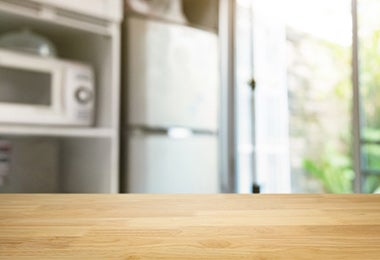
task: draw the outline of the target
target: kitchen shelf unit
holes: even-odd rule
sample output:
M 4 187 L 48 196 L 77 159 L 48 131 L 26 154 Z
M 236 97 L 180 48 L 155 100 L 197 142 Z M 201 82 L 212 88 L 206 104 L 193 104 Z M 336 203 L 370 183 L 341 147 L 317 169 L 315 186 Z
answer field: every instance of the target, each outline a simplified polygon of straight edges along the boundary
M 114 137 L 115 133 L 111 129 L 105 128 L 91 128 L 59 127 L 40 126 L 38 127 L 25 126 L 13 125 L 0 125 L 0 136 L 30 136 L 45 137 L 43 136 L 52 137 L 69 137 L 92 138 L 110 138 Z
M 83 0 L 79 1 L 71 0 L 60 1 L 44 0 L 0 0 L 0 34 L 26 27 L 50 39 L 56 45 L 59 59 L 78 61 L 90 64 L 94 67 L 95 72 L 96 96 L 95 121 L 93 126 L 88 127 L 34 125 L 8 124 L 0 123 L 0 139 L 10 140 L 12 146 L 11 163 L 11 170 L 4 185 L 0 187 L 0 192 L 32 192 L 119 193 L 119 144 L 120 78 L 120 25 L 122 18 L 122 0 Z

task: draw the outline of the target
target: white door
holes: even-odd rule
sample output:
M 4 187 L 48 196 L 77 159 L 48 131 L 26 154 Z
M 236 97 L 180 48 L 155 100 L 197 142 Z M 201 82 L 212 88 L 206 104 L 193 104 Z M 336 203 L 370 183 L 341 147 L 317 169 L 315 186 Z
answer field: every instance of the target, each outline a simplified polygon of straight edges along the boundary
M 278 2 L 274 0 L 265 0 L 247 1 L 241 0 L 237 2 L 236 41 L 236 70 L 237 98 L 236 102 L 237 122 L 237 165 L 238 191 L 243 193 L 250 192 L 253 183 L 259 184 L 261 193 L 287 193 L 291 191 L 289 156 L 288 109 L 288 101 L 286 81 L 286 63 L 285 59 L 286 45 L 285 28 L 282 20 L 281 9 L 274 8 Z M 247 84 L 253 76 L 256 82 L 254 93 Z

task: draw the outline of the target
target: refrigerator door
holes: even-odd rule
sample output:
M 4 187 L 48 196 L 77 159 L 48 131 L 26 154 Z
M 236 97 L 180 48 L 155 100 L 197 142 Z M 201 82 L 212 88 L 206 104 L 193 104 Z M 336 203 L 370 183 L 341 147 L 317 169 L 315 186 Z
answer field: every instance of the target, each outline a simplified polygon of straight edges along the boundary
M 182 126 L 197 129 L 206 129 L 215 131 L 217 126 L 219 90 L 218 39 L 215 34 L 180 25 L 134 17 L 130 17 L 127 22 L 128 26 L 127 44 L 128 50 L 128 61 L 127 82 L 129 90 L 127 96 L 128 103 L 127 112 L 129 125 L 140 125 L 158 127 Z
M 165 135 L 138 135 L 129 137 L 129 148 L 127 188 L 127 192 L 134 193 L 219 193 L 219 183 L 217 167 L 217 136 L 208 135 L 195 135 L 189 138 L 179 139 L 170 138 Z

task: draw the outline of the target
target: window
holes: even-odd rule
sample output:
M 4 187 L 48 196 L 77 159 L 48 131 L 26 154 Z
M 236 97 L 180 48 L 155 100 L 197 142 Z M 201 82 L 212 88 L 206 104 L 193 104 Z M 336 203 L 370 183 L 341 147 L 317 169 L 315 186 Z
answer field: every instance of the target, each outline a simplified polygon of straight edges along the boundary
M 257 182 L 261 187 L 263 192 L 300 192 L 304 193 L 325 192 L 333 193 L 374 192 L 380 188 L 380 101 L 380 56 L 380 19 L 377 14 L 380 9 L 380 2 L 376 0 L 297 0 L 237 0 L 236 9 L 236 51 L 235 55 L 236 73 L 236 127 L 238 192 L 250 192 L 252 183 Z M 256 81 L 256 88 L 253 92 L 247 83 L 253 77 Z M 351 76 L 358 74 L 358 82 Z
M 358 61 L 357 65 L 358 75 L 358 85 L 359 93 L 358 98 L 360 107 L 360 111 L 358 121 L 360 125 L 360 149 L 359 153 L 361 159 L 360 164 L 361 187 L 362 191 L 367 193 L 380 192 L 380 98 L 380 18 L 378 14 L 380 9 L 380 2 L 376 0 L 357 0 L 357 22 L 358 28 L 357 32 L 358 44 Z

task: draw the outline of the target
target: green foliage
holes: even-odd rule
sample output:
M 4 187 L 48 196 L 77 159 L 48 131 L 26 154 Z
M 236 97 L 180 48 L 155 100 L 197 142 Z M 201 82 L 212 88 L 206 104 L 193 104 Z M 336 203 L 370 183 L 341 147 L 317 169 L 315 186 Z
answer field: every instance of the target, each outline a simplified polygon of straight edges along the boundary
M 379 193 L 380 191 L 380 176 L 370 175 L 365 180 L 363 187 L 363 191 L 366 193 Z
M 303 168 L 322 183 L 326 192 L 331 193 L 353 193 L 353 186 L 352 184 L 355 177 L 354 171 L 352 170 L 351 159 L 349 155 L 339 152 L 330 145 L 327 145 L 327 148 L 321 156 L 319 160 L 305 159 L 303 163 Z M 367 164 L 366 168 L 380 169 L 380 146 L 374 144 L 370 149 L 366 149 L 366 156 L 365 160 Z M 374 175 L 368 175 L 363 181 L 363 193 L 380 193 L 380 176 Z M 376 130 L 377 134 L 371 130 L 368 131 L 375 135 L 380 134 L 380 130 Z
M 377 101 L 380 100 L 380 29 L 366 36 L 368 38 L 360 38 L 360 47 L 359 51 L 360 57 L 360 92 L 362 103 L 362 113 L 366 119 L 362 129 L 362 135 L 364 139 L 370 142 L 380 141 L 380 103 Z M 343 138 L 342 143 L 345 147 L 350 147 L 347 151 L 338 151 L 327 144 L 322 155 L 317 159 L 305 159 L 303 165 L 305 170 L 316 178 L 321 181 L 326 192 L 335 193 L 353 193 L 353 187 L 352 183 L 355 177 L 352 168 L 351 161 L 352 148 L 350 144 L 350 138 Z M 363 168 L 380 170 L 380 145 L 376 144 L 367 144 L 362 147 L 362 156 Z M 334 90 L 332 93 L 336 98 L 343 100 L 349 99 L 352 95 L 350 78 L 346 74 L 341 81 L 336 83 Z M 376 175 L 369 175 L 364 178 L 363 191 L 366 193 L 380 193 L 380 176 Z M 330 43 L 326 43 L 326 47 L 330 50 L 330 54 L 337 60 L 344 63 L 348 63 L 346 52 L 343 47 Z M 341 136 L 348 136 L 346 133 Z
M 305 159 L 303 165 L 305 170 L 321 181 L 323 185 L 326 192 L 333 193 L 352 193 L 352 182 L 354 178 L 354 172 L 352 171 L 351 160 L 346 156 L 338 152 L 330 146 L 327 147 L 319 160 L 315 161 L 310 159 Z
M 360 47 L 359 51 L 360 67 L 360 87 L 361 93 L 363 114 L 365 117 L 366 126 L 375 128 L 380 129 L 380 108 L 378 100 L 380 99 L 380 57 L 379 53 L 380 39 L 380 29 L 369 34 L 365 38 L 364 36 L 360 38 Z
M 367 127 L 362 130 L 362 135 L 365 140 L 372 141 L 376 141 L 380 140 L 380 129 L 376 129 Z

